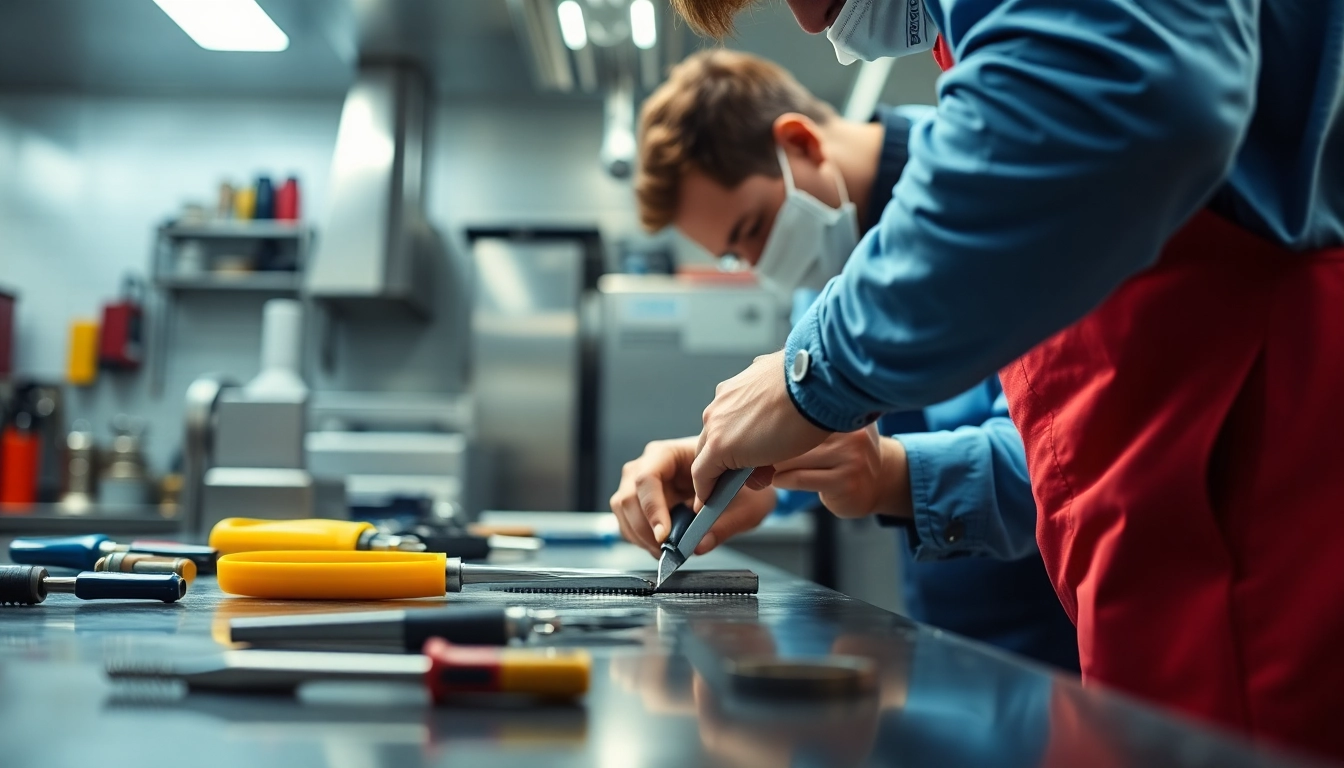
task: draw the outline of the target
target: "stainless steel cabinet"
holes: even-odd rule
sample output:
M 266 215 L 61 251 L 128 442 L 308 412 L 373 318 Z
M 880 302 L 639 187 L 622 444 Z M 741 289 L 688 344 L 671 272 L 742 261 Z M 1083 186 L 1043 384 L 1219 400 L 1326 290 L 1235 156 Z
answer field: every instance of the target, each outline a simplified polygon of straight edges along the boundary
M 476 402 L 481 446 L 489 452 L 495 468 L 494 504 L 500 509 L 547 510 L 580 508 L 583 362 L 580 311 L 590 253 L 582 238 L 519 239 L 500 235 L 472 239 L 475 285 L 473 324 L 472 388 Z
M 597 283 L 601 304 L 597 499 L 602 509 L 618 485 L 622 464 L 640 454 L 647 441 L 698 434 L 703 410 L 712 399 L 716 385 L 747 367 L 756 356 L 779 349 L 787 335 L 786 319 L 772 295 L 752 283 L 739 284 L 663 276 L 606 275 Z

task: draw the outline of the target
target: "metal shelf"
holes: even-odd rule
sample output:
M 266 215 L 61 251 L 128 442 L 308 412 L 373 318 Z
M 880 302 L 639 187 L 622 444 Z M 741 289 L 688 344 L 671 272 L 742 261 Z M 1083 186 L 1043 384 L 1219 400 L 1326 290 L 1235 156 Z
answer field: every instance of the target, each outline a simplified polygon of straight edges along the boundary
M 249 221 L 218 221 L 199 224 L 181 225 L 174 223 L 164 225 L 160 231 L 165 237 L 186 239 L 195 238 L 277 239 L 300 238 L 308 234 L 309 229 L 300 221 L 251 220 Z
M 238 291 L 298 293 L 301 285 L 301 276 L 296 272 L 258 272 L 241 274 L 204 274 L 197 276 L 165 276 L 156 278 L 155 284 L 159 287 L 171 291 Z
M 172 344 L 174 317 L 179 303 L 208 295 L 232 295 L 236 297 L 300 296 L 310 247 L 315 235 L 313 228 L 301 221 L 254 220 L 243 221 L 222 220 L 188 224 L 168 221 L 159 226 L 151 264 L 152 282 L 160 299 L 149 356 L 151 378 L 150 389 L 153 396 L 161 396 L 166 378 L 167 358 Z M 243 273 L 204 272 L 184 274 L 176 273 L 178 250 L 190 241 L 198 241 L 203 247 L 205 264 L 221 254 L 256 254 L 268 250 L 294 256 L 295 271 L 263 271 Z

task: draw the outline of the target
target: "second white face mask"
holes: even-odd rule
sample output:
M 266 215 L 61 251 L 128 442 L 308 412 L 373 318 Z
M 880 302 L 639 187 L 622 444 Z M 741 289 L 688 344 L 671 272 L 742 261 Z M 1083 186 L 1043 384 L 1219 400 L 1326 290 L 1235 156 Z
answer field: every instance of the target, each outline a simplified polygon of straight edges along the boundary
M 781 147 L 776 148 L 787 192 L 785 200 L 777 214 L 755 270 L 764 284 L 775 292 L 788 305 L 796 288 L 822 289 L 829 279 L 837 275 L 858 243 L 858 229 L 856 207 L 849 199 L 842 179 L 836 179 L 842 205 L 834 209 L 795 186 L 787 157 Z
M 841 64 L 848 65 L 859 59 L 867 61 L 890 57 L 898 57 L 931 50 L 939 30 L 922 0 L 847 0 L 826 34 L 832 43 Z

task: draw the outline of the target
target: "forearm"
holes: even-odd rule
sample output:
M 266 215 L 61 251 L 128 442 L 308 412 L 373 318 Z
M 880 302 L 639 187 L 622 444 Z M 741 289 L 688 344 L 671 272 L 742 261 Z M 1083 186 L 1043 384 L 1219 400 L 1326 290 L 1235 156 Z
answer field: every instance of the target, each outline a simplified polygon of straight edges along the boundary
M 880 440 L 880 471 L 878 475 L 879 490 L 876 496 L 877 504 L 873 510 L 874 514 L 908 520 L 914 517 L 906 452 L 901 442 L 889 437 Z

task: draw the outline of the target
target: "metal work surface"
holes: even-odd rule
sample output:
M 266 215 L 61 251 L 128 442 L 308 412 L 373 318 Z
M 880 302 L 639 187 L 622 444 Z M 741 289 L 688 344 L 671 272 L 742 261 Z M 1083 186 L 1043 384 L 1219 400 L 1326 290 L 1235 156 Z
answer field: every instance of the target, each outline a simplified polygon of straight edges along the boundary
M 106 660 L 150 659 L 216 652 L 229 618 L 280 613 L 438 606 L 441 600 L 358 603 L 280 602 L 224 597 L 210 577 L 199 577 L 180 604 L 82 602 L 56 594 L 38 607 L 0 609 L 0 763 L 7 768 L 107 765 L 271 768 L 414 766 L 586 766 L 617 767 L 701 765 L 806 766 L 872 765 L 907 766 L 1253 766 L 1298 764 L 1111 695 L 1087 689 L 1035 667 L 934 631 L 729 552 L 721 551 L 689 561 L 686 568 L 751 568 L 762 577 L 759 596 L 639 596 L 510 594 L 472 586 L 445 599 L 450 603 L 503 603 L 564 611 L 635 606 L 648 608 L 650 623 L 643 628 L 558 635 L 544 642 L 589 647 L 594 657 L 591 691 L 573 705 L 480 702 L 432 709 L 419 688 L 344 684 L 309 685 L 297 696 L 190 693 L 168 683 L 111 684 L 100 671 Z M 745 693 L 735 686 L 729 673 L 732 660 L 763 655 L 798 657 L 837 653 L 865 657 L 876 663 L 876 691 L 813 698 Z M 648 555 L 622 544 L 603 548 L 553 547 L 535 561 L 544 565 L 648 569 Z

